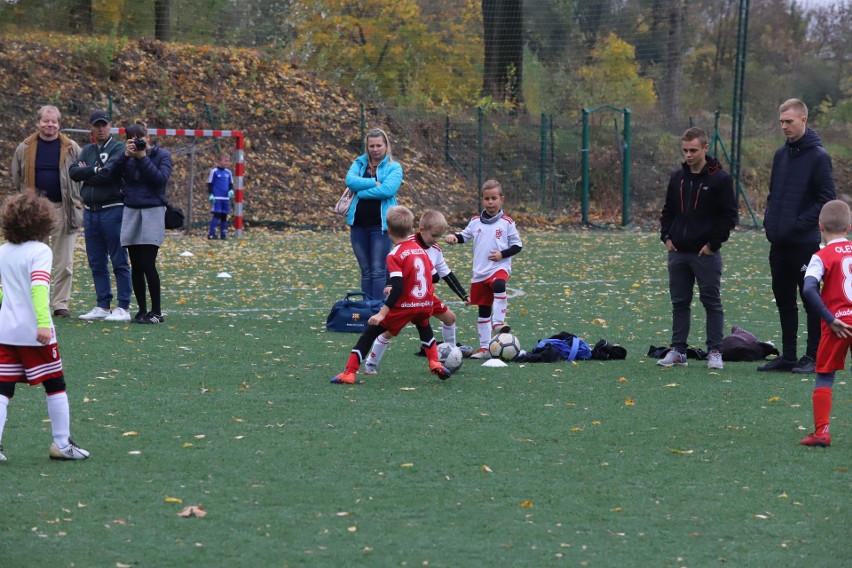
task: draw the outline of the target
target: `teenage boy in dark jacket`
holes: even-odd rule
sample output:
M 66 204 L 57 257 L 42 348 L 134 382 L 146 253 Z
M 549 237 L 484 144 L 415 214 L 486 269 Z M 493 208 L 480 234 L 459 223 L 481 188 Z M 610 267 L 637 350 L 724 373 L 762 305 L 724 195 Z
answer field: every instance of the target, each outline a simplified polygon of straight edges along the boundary
M 773 160 L 764 226 L 770 245 L 769 259 L 772 281 L 772 288 L 780 318 L 782 339 L 781 356 L 759 367 L 758 371 L 782 371 L 798 373 L 813 373 L 820 336 L 820 315 L 803 301 L 807 314 L 807 339 L 805 355 L 797 362 L 798 307 L 796 298 L 803 290 L 805 272 L 812 255 L 818 251 L 821 239 L 818 223 L 820 211 L 824 204 L 835 199 L 835 187 L 833 179 L 831 158 L 822 146 L 819 136 L 807 126 L 808 108 L 800 99 L 789 99 L 779 106 L 781 129 L 787 139 L 785 145 L 776 151 Z
M 669 286 L 672 304 L 672 335 L 671 350 L 656 364 L 666 367 L 687 365 L 686 356 L 687 341 L 691 322 L 691 306 L 694 284 L 698 282 L 700 299 L 706 311 L 706 344 L 709 351 L 707 365 L 709 369 L 723 369 L 723 361 L 719 350 L 723 336 L 724 316 L 720 293 L 720 285 L 722 270 L 721 246 L 728 238 L 736 223 L 737 209 L 731 178 L 714 158 L 706 155 L 709 147 L 707 134 L 701 128 L 690 128 L 684 132 L 681 141 L 684 162 L 681 169 L 674 172 L 669 181 L 665 203 L 661 217 L 661 238 L 668 251 Z

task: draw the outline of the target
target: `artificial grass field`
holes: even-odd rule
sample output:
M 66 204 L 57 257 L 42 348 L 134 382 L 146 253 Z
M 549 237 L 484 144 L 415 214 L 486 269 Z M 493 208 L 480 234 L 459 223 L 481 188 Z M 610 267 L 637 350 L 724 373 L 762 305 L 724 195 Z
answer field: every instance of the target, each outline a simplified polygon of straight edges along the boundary
M 566 329 L 594 344 L 600 337 L 628 348 L 627 361 L 517 365 L 492 370 L 469 361 L 445 383 L 428 373 L 425 359 L 411 356 L 419 346 L 414 328 L 406 328 L 389 349 L 378 374 L 353 387 L 328 384 L 341 369 L 358 335 L 325 332 L 324 321 L 332 302 L 360 285 L 347 233 L 254 233 L 224 242 L 179 236 L 167 239 L 160 257 L 166 324 L 157 326 L 60 320 L 56 328 L 68 383 L 73 438 L 93 455 L 85 462 L 53 462 L 46 458 L 51 439 L 42 389 L 18 385 L 2 441 L 9 461 L 0 465 L 3 488 L 0 521 L 0 567 L 32 567 L 537 566 L 786 566 L 831 567 L 852 565 L 852 541 L 849 537 L 852 442 L 848 372 L 837 373 L 831 448 L 803 448 L 797 442 L 812 429 L 810 397 L 813 377 L 756 372 L 757 363 L 729 363 L 715 373 L 693 359 L 687 368 L 660 369 L 646 354 L 650 345 L 667 345 L 671 324 L 664 248 L 654 233 L 592 231 L 535 234 L 521 229 L 525 250 L 514 260 L 508 322 L 527 350 L 539 339 Z M 736 232 L 723 249 L 726 329 L 735 323 L 778 344 L 781 335 L 769 285 L 768 246 L 762 232 Z M 89 311 L 95 299 L 81 238 L 78 249 L 72 310 L 75 315 Z M 476 308 L 464 308 L 442 282 L 436 290 L 459 316 L 459 341 L 474 344 Z M 448 262 L 464 283 L 470 275 L 470 247 L 444 247 Z M 705 317 L 696 295 L 690 345 L 703 347 Z M 207 516 L 183 518 L 177 514 L 190 505 L 202 506 Z

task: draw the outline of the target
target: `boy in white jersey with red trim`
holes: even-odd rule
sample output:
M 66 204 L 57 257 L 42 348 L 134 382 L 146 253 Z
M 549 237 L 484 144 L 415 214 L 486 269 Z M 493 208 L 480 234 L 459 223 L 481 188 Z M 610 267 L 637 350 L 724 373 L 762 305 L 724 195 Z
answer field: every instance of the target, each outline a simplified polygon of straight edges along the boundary
M 422 246 L 432 263 L 433 267 L 431 278 L 433 285 L 443 278 L 450 288 L 466 305 L 470 301 L 466 291 L 445 261 L 442 250 L 438 247 L 437 243 L 449 226 L 443 214 L 435 210 L 427 210 L 421 216 L 418 230 L 415 236 L 416 241 Z M 433 295 L 433 305 L 432 316 L 438 319 L 442 323 L 441 332 L 443 341 L 452 345 L 456 345 L 456 315 L 440 300 Z M 385 332 L 376 339 L 365 362 L 364 369 L 364 374 L 377 374 L 378 366 L 388 347 L 393 336 L 389 332 Z M 467 348 L 468 354 L 473 350 L 468 346 L 461 346 Z M 417 354 L 424 354 L 421 349 Z
M 10 400 L 14 394 L 16 382 L 44 386 L 53 439 L 49 452 L 50 459 L 76 460 L 89 458 L 89 453 L 77 446 L 70 438 L 70 414 L 65 381 L 49 308 L 49 294 L 52 253 L 50 248 L 41 242 L 50 232 L 55 222 L 52 204 L 47 199 L 37 196 L 34 190 L 27 190 L 7 198 L 0 212 L 0 224 L 6 243 L 0 246 L 0 462 L 6 461 L 1 444 Z
M 388 233 L 393 246 L 386 260 L 391 289 L 384 304 L 379 312 L 370 317 L 368 325 L 350 354 L 344 371 L 332 378 L 331 382 L 337 384 L 356 384 L 356 374 L 374 342 L 384 331 L 396 336 L 409 322 L 414 324 L 420 337 L 422 348 L 427 354 L 430 372 L 444 380 L 450 376 L 450 371 L 438 361 L 437 345 L 428 320 L 433 312 L 434 290 L 431 277 L 433 270 L 431 260 L 413 233 L 414 215 L 408 208 L 395 206 L 388 209 L 386 217 Z
M 506 284 L 511 272 L 512 257 L 522 250 L 522 243 L 516 225 L 512 219 L 504 214 L 502 208 L 504 200 L 501 184 L 494 179 L 484 182 L 481 195 L 482 213 L 471 219 L 467 227 L 461 232 L 448 235 L 444 240 L 449 244 L 455 244 L 473 240 L 473 270 L 470 298 L 470 304 L 477 305 L 479 309 L 477 327 L 480 349 L 470 357 L 478 360 L 490 358 L 488 346 L 493 334 L 500 333 L 507 333 L 511 330 L 505 323 L 507 304 Z
M 839 199 L 828 202 L 822 207 L 819 218 L 819 228 L 826 245 L 812 256 L 804 277 L 802 296 L 811 309 L 816 309 L 823 320 L 815 367 L 816 376 L 812 399 L 815 431 L 800 441 L 801 445 L 827 447 L 831 444 L 829 429 L 832 400 L 832 389 L 836 371 L 844 369 L 847 353 L 852 345 L 852 244 L 847 237 L 852 228 L 852 215 L 847 204 Z M 823 282 L 821 293 L 819 287 L 819 281 Z

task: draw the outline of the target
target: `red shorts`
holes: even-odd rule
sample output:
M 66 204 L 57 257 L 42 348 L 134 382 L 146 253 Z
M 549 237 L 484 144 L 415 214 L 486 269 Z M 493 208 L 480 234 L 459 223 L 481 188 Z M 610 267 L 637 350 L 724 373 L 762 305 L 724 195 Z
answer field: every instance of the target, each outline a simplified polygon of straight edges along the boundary
M 827 324 L 823 320 L 821 327 L 821 335 L 816 360 L 815 372 L 820 373 L 831 373 L 845 368 L 846 355 L 852 345 L 852 340 L 837 337 Z
M 37 385 L 48 379 L 57 378 L 63 376 L 62 364 L 57 343 L 45 346 L 19 346 L 0 344 L 0 382 L 24 382 L 33 385 Z
M 441 300 L 433 296 L 432 316 L 437 316 L 444 313 L 448 311 L 449 309 Z
M 470 293 L 470 304 L 480 306 L 489 306 L 493 305 L 493 284 L 495 280 L 501 279 L 508 282 L 509 276 L 505 270 L 498 270 L 489 278 L 483 281 L 472 283 Z
M 379 325 L 395 336 L 410 322 L 417 326 L 428 326 L 430 317 L 432 313 L 431 311 L 420 311 L 396 309 L 391 309 Z

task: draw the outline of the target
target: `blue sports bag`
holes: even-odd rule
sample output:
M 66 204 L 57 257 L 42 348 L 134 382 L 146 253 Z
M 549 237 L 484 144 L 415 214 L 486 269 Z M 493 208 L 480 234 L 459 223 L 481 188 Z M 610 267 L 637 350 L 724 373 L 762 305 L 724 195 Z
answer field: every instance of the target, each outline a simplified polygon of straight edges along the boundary
M 326 327 L 329 331 L 338 332 L 353 332 L 362 333 L 367 326 L 369 318 L 378 312 L 384 304 L 384 300 L 368 300 L 362 292 L 348 292 L 344 298 L 335 302 L 327 318 Z

